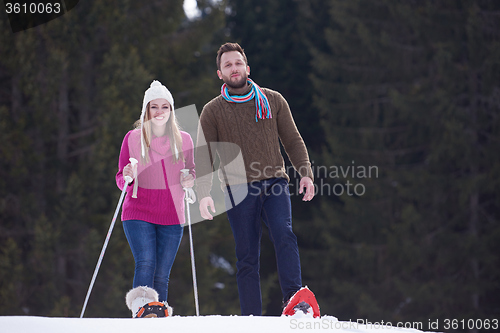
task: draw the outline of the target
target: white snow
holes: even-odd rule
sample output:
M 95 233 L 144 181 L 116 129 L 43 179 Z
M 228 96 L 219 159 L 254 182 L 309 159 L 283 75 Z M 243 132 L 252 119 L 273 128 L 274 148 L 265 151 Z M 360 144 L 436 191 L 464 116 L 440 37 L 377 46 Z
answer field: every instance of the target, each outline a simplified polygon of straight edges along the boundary
M 129 333 L 152 332 L 176 332 L 189 333 L 193 332 L 214 333 L 250 333 L 314 332 L 332 332 L 415 333 L 423 331 L 413 329 L 397 328 L 395 323 L 391 327 L 384 323 L 368 323 L 362 324 L 355 321 L 338 321 L 336 317 L 326 316 L 316 319 L 305 317 L 278 317 L 264 316 L 260 317 L 226 316 L 202 316 L 198 317 L 182 316 L 176 316 L 164 318 L 147 318 L 143 319 L 121 318 L 117 319 L 105 318 L 64 318 L 21 316 L 5 316 L 0 318 L 0 331 L 7 333 L 89 333 L 112 332 Z M 422 323 L 421 329 L 426 329 L 426 323 Z M 417 323 L 407 323 L 408 327 Z

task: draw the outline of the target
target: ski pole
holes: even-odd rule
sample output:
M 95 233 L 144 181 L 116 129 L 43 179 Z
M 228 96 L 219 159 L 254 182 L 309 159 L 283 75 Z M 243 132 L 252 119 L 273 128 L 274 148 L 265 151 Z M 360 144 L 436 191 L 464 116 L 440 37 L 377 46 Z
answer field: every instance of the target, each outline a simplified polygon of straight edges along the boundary
M 195 302 L 196 316 L 199 316 L 199 311 L 198 292 L 196 274 L 195 264 L 194 251 L 193 239 L 192 234 L 191 221 L 189 204 L 193 204 L 195 200 L 194 193 L 191 188 L 183 188 L 185 192 L 186 210 L 187 208 L 188 225 L 189 235 L 190 247 L 191 263 L 192 269 L 193 285 Z M 181 171 L 185 177 L 189 174 L 189 169 L 182 169 Z
M 89 287 L 80 316 L 80 318 L 83 318 L 84 313 L 94 284 L 105 252 L 111 236 L 112 231 L 114 227 L 117 216 L 122 204 L 123 199 L 127 189 L 128 184 L 132 182 L 133 179 L 129 176 L 125 176 L 126 183 L 123 188 L 118 204 L 115 210 L 113 218 L 110 226 L 102 249 Z M 130 158 L 130 161 L 133 166 L 139 162 L 134 158 Z

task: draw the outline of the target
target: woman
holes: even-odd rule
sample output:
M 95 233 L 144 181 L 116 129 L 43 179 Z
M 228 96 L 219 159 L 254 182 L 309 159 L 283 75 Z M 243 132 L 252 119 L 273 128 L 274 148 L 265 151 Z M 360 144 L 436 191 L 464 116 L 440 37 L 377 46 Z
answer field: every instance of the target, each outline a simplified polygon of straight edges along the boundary
M 183 234 L 184 214 L 184 188 L 192 188 L 195 176 L 192 139 L 188 133 L 180 131 L 175 115 L 173 97 L 167 88 L 155 80 L 145 92 L 141 117 L 136 123 L 136 128 L 125 135 L 121 149 L 119 160 L 119 170 L 115 177 L 119 189 L 129 186 L 122 210 L 122 218 L 124 230 L 135 260 L 135 270 L 133 287 L 150 287 L 142 289 L 156 291 L 159 302 L 167 302 L 169 275 Z M 140 162 L 135 167 L 128 161 L 132 157 Z M 131 176 L 134 181 L 126 185 L 125 176 Z M 185 177 L 180 170 L 189 168 L 189 174 Z M 136 309 L 131 309 L 135 317 Z

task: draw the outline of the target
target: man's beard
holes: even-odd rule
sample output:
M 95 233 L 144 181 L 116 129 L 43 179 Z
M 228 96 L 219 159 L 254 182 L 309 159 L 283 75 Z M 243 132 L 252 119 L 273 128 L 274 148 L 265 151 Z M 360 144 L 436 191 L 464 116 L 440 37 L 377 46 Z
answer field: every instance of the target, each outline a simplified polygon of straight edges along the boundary
M 239 80 L 235 82 L 230 80 L 232 79 L 225 77 L 223 77 L 224 84 L 225 83 L 229 88 L 234 89 L 239 89 L 244 87 L 247 83 L 248 76 L 245 72 L 244 75 L 241 76 L 240 80 Z

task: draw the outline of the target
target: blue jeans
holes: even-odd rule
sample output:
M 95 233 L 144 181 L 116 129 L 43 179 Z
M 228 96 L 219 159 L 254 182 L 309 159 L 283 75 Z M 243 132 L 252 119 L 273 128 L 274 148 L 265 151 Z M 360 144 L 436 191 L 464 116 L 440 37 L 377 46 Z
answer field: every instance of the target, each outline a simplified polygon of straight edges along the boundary
M 279 280 L 283 297 L 285 301 L 302 287 L 301 270 L 297 239 L 292 230 L 291 206 L 288 182 L 282 178 L 273 178 L 236 186 L 227 187 L 225 197 L 227 213 L 235 241 L 237 261 L 237 281 L 242 315 L 262 315 L 262 298 L 260 284 L 260 247 L 262 232 L 262 219 L 269 230 L 269 234 L 275 250 Z M 249 190 L 244 200 L 234 207 L 233 202 L 233 197 L 237 197 L 237 192 Z
M 139 220 L 127 220 L 123 222 L 124 231 L 134 257 L 135 263 L 135 270 L 133 283 L 133 287 L 143 286 L 147 286 L 156 290 L 159 295 L 159 301 L 163 302 L 167 300 L 168 292 L 168 287 L 170 272 L 178 250 L 183 233 L 183 227 L 180 225 L 159 225 Z

